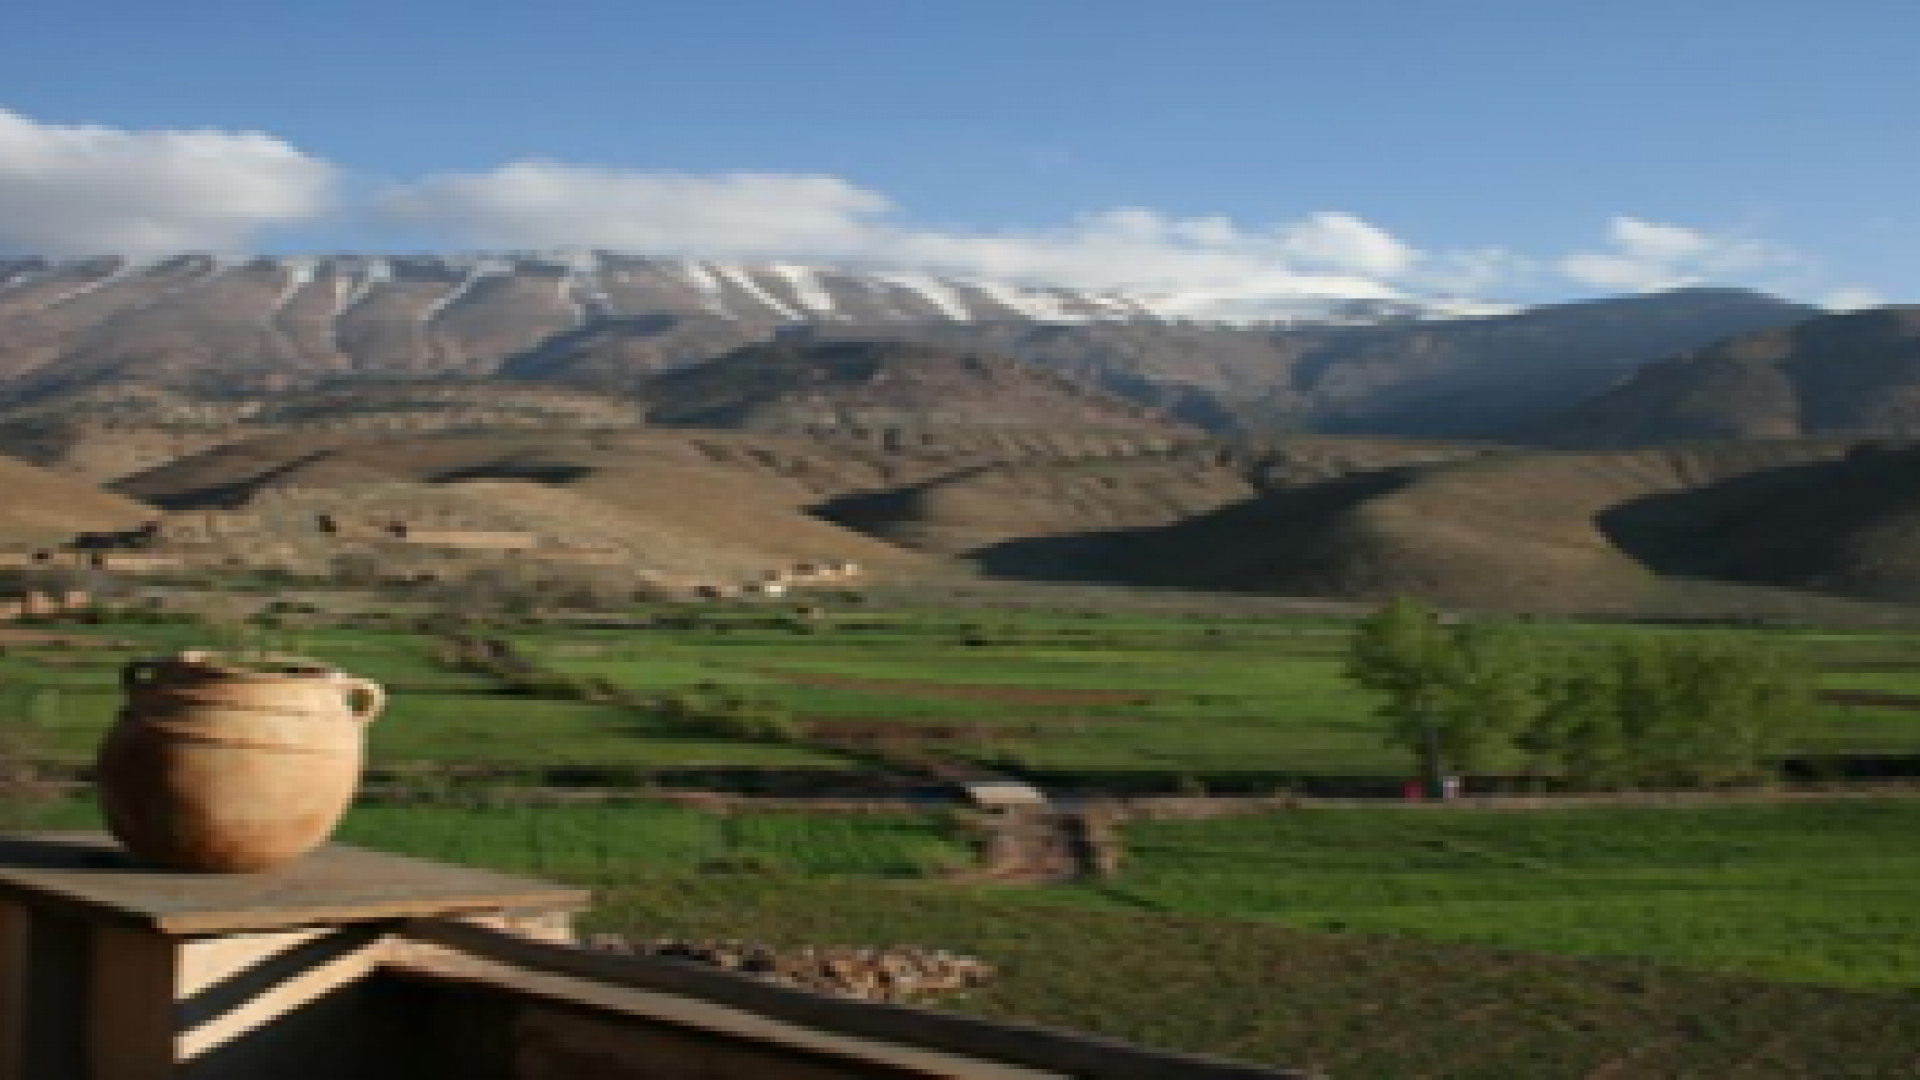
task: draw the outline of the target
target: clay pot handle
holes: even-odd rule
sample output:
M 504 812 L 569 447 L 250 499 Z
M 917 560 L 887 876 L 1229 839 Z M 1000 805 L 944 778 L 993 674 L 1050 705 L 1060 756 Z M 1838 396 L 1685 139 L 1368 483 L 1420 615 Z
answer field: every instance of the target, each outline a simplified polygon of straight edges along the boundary
M 151 660 L 132 660 L 123 666 L 121 672 L 121 683 L 124 690 L 129 692 L 152 685 L 156 681 L 154 675 L 162 662 Z
M 386 705 L 386 693 L 381 685 L 370 680 L 354 678 L 345 678 L 341 680 L 354 718 L 364 724 L 370 723 L 380 715 Z M 356 697 L 363 703 L 357 708 L 352 708 Z

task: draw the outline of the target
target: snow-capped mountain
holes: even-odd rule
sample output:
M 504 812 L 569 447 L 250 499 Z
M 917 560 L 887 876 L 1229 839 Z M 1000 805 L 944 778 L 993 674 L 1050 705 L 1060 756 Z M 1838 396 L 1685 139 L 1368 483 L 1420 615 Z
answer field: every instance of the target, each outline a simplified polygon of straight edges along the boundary
M 490 377 L 522 358 L 563 353 L 575 339 L 618 337 L 620 365 L 654 370 L 706 358 L 787 330 L 808 327 L 850 331 L 945 325 L 1364 325 L 1489 312 L 1392 299 L 1292 295 L 1236 302 L 1227 319 L 1197 318 L 1193 298 L 964 280 L 924 272 L 648 258 L 599 250 L 489 254 L 397 256 L 353 255 L 236 259 L 200 254 L 158 260 L 0 261 L 0 391 L 34 391 L 121 380 L 258 391 L 340 377 Z
M 592 250 L 448 256 L 338 256 L 238 259 L 193 255 L 161 260 L 0 261 L 0 403 L 52 401 L 59 395 L 134 384 L 217 400 L 346 383 L 493 379 L 643 395 L 654 374 L 708 361 L 765 342 L 896 341 L 1021 360 L 1069 374 L 1194 424 L 1237 431 L 1308 426 L 1446 434 L 1500 430 L 1512 413 L 1571 403 L 1610 384 L 1635 364 L 1695 348 L 1721 337 L 1805 318 L 1797 306 L 1754 294 L 1708 290 L 1509 311 L 1476 302 L 1266 292 L 1252 286 L 1156 295 L 963 280 L 927 272 L 650 258 Z
M 1080 289 L 966 279 L 918 271 L 648 258 L 599 250 L 486 254 L 384 256 L 351 254 L 235 260 L 200 254 L 147 262 L 104 259 L 59 263 L 36 260 L 0 261 L 0 313 L 19 315 L 116 297 L 141 302 L 206 298 L 237 283 L 251 293 L 270 291 L 260 317 L 268 326 L 284 316 L 311 317 L 317 310 L 335 321 L 402 296 L 424 325 L 530 284 L 529 297 L 543 291 L 551 312 L 575 324 L 676 310 L 740 322 L 927 322 L 1024 321 L 1074 323 L 1106 321 L 1196 321 L 1240 324 L 1335 325 L 1506 314 L 1514 307 L 1470 301 L 1358 297 L 1288 293 L 1214 300 L 1179 294 Z

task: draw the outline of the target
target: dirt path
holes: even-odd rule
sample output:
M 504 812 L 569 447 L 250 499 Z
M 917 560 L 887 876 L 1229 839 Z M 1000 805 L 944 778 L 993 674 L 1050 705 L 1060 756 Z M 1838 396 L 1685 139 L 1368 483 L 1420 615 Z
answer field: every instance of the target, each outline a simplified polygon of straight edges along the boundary
M 1004 811 L 987 820 L 983 828 L 987 830 L 979 875 L 981 879 L 1020 884 L 1048 884 L 1110 875 L 1118 869 L 1121 857 L 1119 834 L 1107 824 L 1095 820 L 1085 812 L 1049 806 Z
M 1024 884 L 1047 884 L 1071 880 L 1079 875 L 1080 865 L 1075 853 L 1075 836 L 1067 815 L 1049 808 L 1035 808 L 1003 811 L 986 821 L 987 833 L 982 853 L 982 877 L 995 881 Z

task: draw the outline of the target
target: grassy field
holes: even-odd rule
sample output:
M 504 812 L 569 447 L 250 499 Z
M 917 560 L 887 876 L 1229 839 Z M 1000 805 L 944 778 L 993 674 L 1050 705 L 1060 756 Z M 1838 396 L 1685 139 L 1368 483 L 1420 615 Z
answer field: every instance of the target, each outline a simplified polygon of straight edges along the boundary
M 1018 766 L 1056 780 L 1167 786 L 1180 782 L 1255 791 L 1315 776 L 1395 778 L 1408 769 L 1401 755 L 1382 745 L 1370 698 L 1340 674 L 1344 626 L 1322 619 L 1216 618 L 1041 612 L 843 611 L 808 620 L 761 608 L 661 616 L 661 626 L 627 630 L 547 629 L 513 632 L 516 645 L 548 668 L 648 692 L 717 685 L 771 700 L 804 723 L 960 723 L 999 737 L 932 748 L 953 757 Z M 395 704 L 371 734 L 374 763 L 438 761 L 535 769 L 570 765 L 845 770 L 856 762 L 823 747 L 744 742 L 676 728 L 635 709 L 503 694 L 489 677 L 444 667 L 427 635 L 395 630 L 347 628 L 300 631 L 295 646 L 390 685 Z M 85 631 L 124 642 L 119 651 L 8 645 L 0 659 L 0 706 L 45 727 L 49 749 L 71 760 L 83 759 L 116 708 L 115 666 L 127 656 L 195 641 L 191 627 L 119 625 Z M 1920 695 L 1920 638 L 1886 634 L 1809 633 L 1799 643 L 1826 667 L 1830 689 Z M 1920 753 L 1920 711 L 1874 702 L 1822 706 L 1797 741 L 1803 752 L 1829 754 Z M 1619 633 L 1696 633 L 1690 630 L 1541 625 L 1554 644 L 1574 650 Z
M 1904 1076 L 1920 1073 L 1920 802 L 1510 813 L 1321 810 L 1208 821 L 1128 822 L 1128 863 L 1112 880 L 1023 888 L 963 885 L 939 878 L 971 857 L 968 831 L 944 814 L 855 817 L 758 813 L 723 816 L 651 803 L 531 807 L 419 767 L 470 766 L 538 774 L 578 767 L 767 769 L 847 772 L 861 760 L 817 744 L 750 742 L 684 729 L 633 706 L 512 694 L 491 676 L 448 668 L 427 634 L 360 627 L 302 632 L 297 648 L 389 684 L 394 707 L 371 731 L 373 765 L 425 780 L 430 805 L 360 806 L 339 834 L 350 843 L 579 881 L 600 891 L 592 925 L 643 936 L 682 934 L 821 943 L 915 943 L 978 952 L 1008 974 L 956 1008 L 1096 1030 L 1142 1041 L 1367 1077 Z M 1340 676 L 1343 626 L 1325 620 L 1020 612 L 846 611 L 806 620 L 777 610 L 721 610 L 636 629 L 518 628 L 511 640 L 544 668 L 655 693 L 713 684 L 774 701 L 806 724 L 972 725 L 1006 734 L 997 743 L 962 738 L 934 749 L 1048 776 L 1265 789 L 1302 776 L 1398 778 L 1407 763 L 1382 746 L 1369 699 Z M 119 663 L 198 640 L 189 627 L 130 625 L 49 629 L 121 642 L 114 649 L 0 640 L 0 714 L 29 721 L 57 758 L 83 762 L 117 707 Z M 1920 695 L 1920 635 L 1795 634 L 1834 690 Z M 1800 749 L 1839 754 L 1920 753 L 1920 711 L 1886 704 L 1822 705 L 1800 737 Z M 1615 634 L 1699 631 L 1541 625 L 1557 646 L 1576 651 Z M 39 824 L 85 825 L 92 811 L 77 805 L 50 808 Z
M 967 891 L 909 883 L 669 877 L 604 885 L 590 925 L 646 935 L 740 937 L 796 944 L 848 942 L 929 944 L 988 958 L 1004 973 L 994 984 L 946 1006 L 979 1014 L 1093 1031 L 1154 1045 L 1323 1071 L 1341 1079 L 1571 1080 L 1594 1077 L 1909 1078 L 1920 1059 L 1920 1001 L 1913 996 L 1820 988 L 1691 973 L 1647 961 L 1597 961 L 1358 933 L 1331 933 L 1214 917 L 1036 907 L 1026 894 Z
M 1056 897 L 1103 907 L 1271 920 L 1299 927 L 1430 937 L 1561 953 L 1655 958 L 1677 966 L 1833 985 L 1920 990 L 1920 848 L 1920 802 L 1898 801 L 1703 808 L 1427 813 L 1322 810 L 1198 821 L 1137 821 L 1127 824 L 1129 865 L 1112 881 L 1060 889 Z
M 1314 776 L 1397 777 L 1407 770 L 1403 758 L 1382 746 L 1369 695 L 1352 687 L 1341 674 L 1345 626 L 1324 620 L 1222 619 L 995 612 L 991 621 L 925 612 L 834 616 L 800 629 L 764 625 L 765 616 L 706 617 L 700 626 L 631 633 L 627 640 L 531 638 L 522 643 L 562 670 L 648 689 L 704 682 L 738 688 L 776 700 L 802 719 L 949 720 L 1018 729 L 1023 766 L 1065 781 L 1078 776 L 1109 783 L 1188 779 L 1246 789 Z M 1833 688 L 1920 693 L 1920 636 L 1833 633 L 1801 635 L 1799 645 L 1830 671 L 1824 684 Z M 1816 710 L 1796 742 L 1801 753 L 1831 754 L 1920 753 L 1920 711 L 1879 705 L 1831 704 Z M 1540 633 L 1555 646 L 1576 650 L 1624 633 L 1687 634 L 1691 629 L 1593 627 L 1542 624 Z
M 1597 1077 L 1909 1077 L 1920 1060 L 1920 965 L 1914 964 L 1912 826 L 1920 808 L 1881 806 L 1529 815 L 1320 812 L 1213 822 L 1136 824 L 1137 863 L 1110 887 L 996 888 L 924 879 L 923 870 L 965 850 L 950 821 L 938 815 L 834 817 L 762 814 L 721 817 L 677 808 L 627 805 L 584 808 L 362 807 L 350 816 L 341 838 L 397 851 L 547 875 L 593 887 L 599 899 L 584 928 L 642 937 L 717 937 L 791 944 L 911 944 L 957 950 L 992 961 L 1002 977 L 946 1007 L 982 1015 L 1095 1031 L 1145 1043 L 1365 1078 L 1427 1077 L 1546 1080 Z M 1764 970 L 1771 951 L 1835 966 L 1787 973 L 1879 986 L 1877 993 L 1687 969 Z M 43 816 L 40 826 L 85 826 L 90 809 L 73 804 Z M 1886 863 L 1883 886 L 1867 889 L 1861 862 Z M 1608 959 L 1553 955 L 1550 950 L 1635 953 Z

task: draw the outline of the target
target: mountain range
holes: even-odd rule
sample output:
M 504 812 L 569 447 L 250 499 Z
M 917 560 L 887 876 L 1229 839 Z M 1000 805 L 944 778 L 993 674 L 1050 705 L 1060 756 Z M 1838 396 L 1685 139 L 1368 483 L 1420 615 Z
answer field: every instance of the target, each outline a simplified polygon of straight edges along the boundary
M 602 253 L 556 255 L 220 260 L 205 255 L 155 261 L 0 262 L 0 400 L 20 401 L 132 383 L 208 397 L 269 394 L 348 382 L 498 378 L 634 395 L 654 376 L 772 341 L 904 341 L 1023 360 L 1077 377 L 1211 431 L 1255 434 L 1289 430 L 1501 436 L 1547 409 L 1572 406 L 1646 364 L 1743 332 L 1791 325 L 1818 313 L 1810 308 L 1738 290 L 1699 290 L 1521 310 L 1481 303 L 1299 297 L 1279 303 L 1285 319 L 1241 326 L 1179 320 L 1148 296 L 943 279 L 929 274 L 651 259 Z
M 350 523 L 365 538 L 395 521 L 535 539 L 549 568 L 591 557 L 655 580 L 743 579 L 794 560 L 856 558 L 883 577 L 963 573 L 1352 597 L 1418 593 L 1469 606 L 1551 610 L 1798 609 L 1819 596 L 1920 600 L 1920 502 L 1907 479 L 1920 447 L 1920 308 L 1888 308 L 1836 315 L 1744 290 L 1695 289 L 1504 312 L 1319 301 L 1314 323 L 1193 324 L 1123 295 L 982 285 L 897 273 L 533 254 L 511 257 L 0 264 L 0 443 L 11 506 L 0 507 L 0 538 L 18 546 L 154 518 L 185 523 L 184 557 L 316 571 L 347 554 L 436 574 L 466 558 L 316 535 L 314 521 Z

